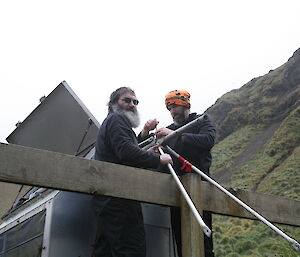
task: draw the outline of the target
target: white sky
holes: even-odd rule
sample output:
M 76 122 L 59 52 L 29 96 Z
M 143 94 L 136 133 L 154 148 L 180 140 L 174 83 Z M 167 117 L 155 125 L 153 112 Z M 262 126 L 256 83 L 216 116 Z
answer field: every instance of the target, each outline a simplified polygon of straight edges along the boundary
M 172 89 L 186 89 L 191 93 L 192 111 L 202 113 L 226 92 L 240 87 L 253 78 L 263 75 L 285 63 L 300 46 L 300 0 L 252 0 L 247 1 L 239 0 L 216 1 L 118 0 L 101 1 L 55 0 L 48 1 L 40 0 L 1 0 L 0 5 L 0 142 L 6 142 L 5 138 L 14 130 L 17 121 L 23 121 L 38 104 L 40 96 L 47 95 L 62 81 L 66 81 L 101 124 L 107 113 L 106 104 L 111 92 L 121 86 L 129 86 L 134 89 L 141 103 L 139 107 L 143 123 L 150 118 L 159 118 L 161 127 L 167 125 L 172 121 L 164 105 L 164 95 Z

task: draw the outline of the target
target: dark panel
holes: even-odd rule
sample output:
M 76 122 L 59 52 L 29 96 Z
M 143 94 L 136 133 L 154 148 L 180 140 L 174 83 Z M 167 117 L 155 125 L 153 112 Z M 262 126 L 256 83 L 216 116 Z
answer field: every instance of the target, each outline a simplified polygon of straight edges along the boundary
M 74 155 L 77 151 L 80 144 L 81 145 L 79 152 L 94 143 L 99 129 L 99 124 L 92 114 L 88 110 L 68 85 L 65 81 L 58 85 L 20 125 L 7 137 L 7 141 L 10 143 L 58 152 Z
M 51 221 L 49 253 L 49 257 L 55 257 L 59 256 L 66 257 L 90 257 L 92 253 L 92 246 L 95 238 L 96 228 L 95 218 L 92 212 L 91 203 L 92 196 L 83 194 L 68 192 L 60 192 L 54 199 L 52 212 L 51 215 Z
M 42 249 L 42 241 L 44 229 L 45 218 L 46 212 L 42 211 L 30 218 L 24 221 L 18 225 L 7 231 L 1 235 L 3 246 L 0 255 L 2 257 L 16 257 L 20 256 L 29 257 L 39 257 L 41 253 Z

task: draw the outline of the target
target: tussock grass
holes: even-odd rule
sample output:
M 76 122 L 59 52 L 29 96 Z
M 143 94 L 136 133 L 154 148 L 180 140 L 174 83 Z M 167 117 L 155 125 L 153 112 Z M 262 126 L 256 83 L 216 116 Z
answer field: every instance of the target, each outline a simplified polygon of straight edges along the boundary
M 299 257 L 298 253 L 292 247 L 289 242 L 288 242 L 260 221 L 256 221 L 247 219 L 243 219 L 214 215 L 213 220 L 214 230 L 213 234 L 215 257 L 230 257 L 234 256 L 243 257 Z M 290 226 L 277 225 L 280 229 L 294 238 L 300 238 L 300 230 Z
M 236 188 L 252 190 L 255 189 L 261 192 L 287 197 L 295 199 L 300 199 L 300 107 L 298 107 L 287 116 L 283 121 L 280 126 L 268 142 L 254 155 L 252 159 L 240 166 L 238 170 L 233 176 L 230 186 Z M 260 221 L 255 221 L 222 216 L 214 215 L 213 222 L 213 232 L 214 246 L 216 257 L 299 257 L 299 255 L 288 242 Z M 227 137 L 215 146 L 213 150 L 213 162 L 212 171 L 216 172 L 225 167 L 230 168 L 234 159 L 249 146 L 250 141 L 257 135 L 257 126 L 249 125 L 238 130 Z M 288 226 L 276 225 L 283 231 L 290 236 L 298 241 L 300 240 L 300 228 Z M 258 128 L 262 129 L 263 125 Z
M 232 165 L 233 159 L 237 156 L 248 146 L 249 142 L 253 136 L 257 133 L 258 128 L 256 126 L 252 126 L 248 125 L 231 134 L 231 135 L 227 137 L 215 146 L 212 150 L 213 161 L 212 163 L 211 170 L 212 174 L 215 173 L 221 169 L 228 168 Z

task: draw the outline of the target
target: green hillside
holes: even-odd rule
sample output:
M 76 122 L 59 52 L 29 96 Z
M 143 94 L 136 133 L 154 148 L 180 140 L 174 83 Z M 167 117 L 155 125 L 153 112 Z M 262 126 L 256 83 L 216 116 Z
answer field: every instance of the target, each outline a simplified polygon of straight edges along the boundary
M 235 188 L 244 189 L 287 197 L 300 200 L 300 50 L 299 48 L 285 64 L 263 76 L 253 79 L 239 89 L 233 90 L 219 98 L 214 105 L 206 111 L 214 118 L 218 132 L 217 142 L 212 152 L 213 156 L 213 163 L 211 171 L 215 179 L 223 185 Z M 216 257 L 223 257 L 246 256 L 251 257 L 300 256 L 290 245 L 289 243 L 261 222 L 249 220 L 226 217 L 214 215 L 214 245 Z M 284 232 L 299 241 L 300 237 L 300 229 L 286 226 L 279 226 Z

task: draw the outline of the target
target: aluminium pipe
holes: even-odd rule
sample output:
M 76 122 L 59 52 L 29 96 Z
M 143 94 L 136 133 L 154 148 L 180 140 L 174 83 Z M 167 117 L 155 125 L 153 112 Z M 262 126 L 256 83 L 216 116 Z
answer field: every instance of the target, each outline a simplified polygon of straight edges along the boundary
M 174 131 L 168 135 L 156 141 L 150 141 L 150 143 L 142 148 L 145 150 L 147 150 L 151 147 L 156 144 L 163 145 L 165 145 L 167 142 L 176 137 L 178 137 L 188 129 L 192 127 L 197 124 L 197 123 L 207 119 L 208 118 L 207 114 L 203 114 L 194 120 L 188 123 Z M 144 142 L 148 141 L 146 139 L 145 141 L 139 144 L 140 145 L 144 145 Z
M 260 220 L 285 239 L 291 243 L 294 248 L 298 251 L 300 251 L 300 245 L 298 242 L 287 235 L 282 231 L 275 226 L 266 219 L 251 208 L 223 187 L 203 172 L 197 168 L 193 165 L 189 163 L 190 164 L 192 169 L 199 174 L 209 182 L 214 185 L 228 196 L 231 198 Z M 173 149 L 168 146 L 166 146 L 168 152 L 172 154 L 173 156 L 177 158 L 181 157 L 180 155 L 176 153 Z
M 197 123 L 207 119 L 209 117 L 205 114 L 202 115 L 190 122 L 179 128 L 168 135 L 158 140 L 157 143 L 163 145 L 170 141 L 172 139 L 176 137 L 178 137 L 187 130 L 192 127 L 196 125 Z
M 205 224 L 197 210 L 185 189 L 177 176 L 171 164 L 169 164 L 167 165 L 169 169 L 179 188 L 182 194 L 187 202 L 193 213 L 200 226 L 201 226 L 205 235 L 209 237 L 211 236 L 211 231 L 207 225 Z M 158 147 L 160 154 L 164 154 L 163 149 L 162 151 L 161 147 Z
M 140 143 L 139 142 L 139 147 L 143 148 L 144 149 L 144 147 L 149 147 L 146 149 L 145 150 L 146 150 L 155 144 L 156 143 L 155 140 L 155 136 L 153 135 L 151 136 L 145 140 Z

